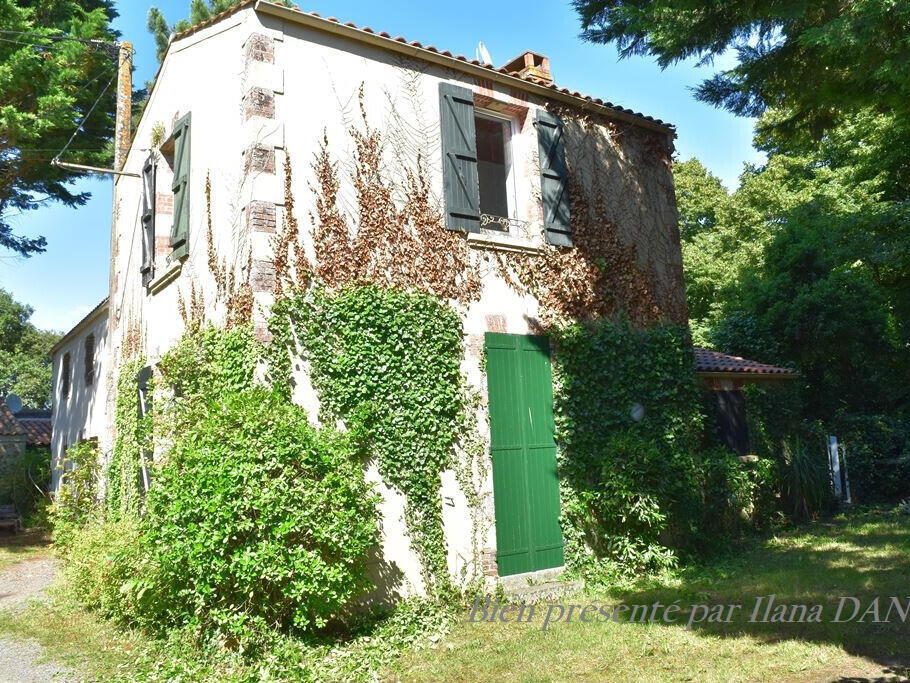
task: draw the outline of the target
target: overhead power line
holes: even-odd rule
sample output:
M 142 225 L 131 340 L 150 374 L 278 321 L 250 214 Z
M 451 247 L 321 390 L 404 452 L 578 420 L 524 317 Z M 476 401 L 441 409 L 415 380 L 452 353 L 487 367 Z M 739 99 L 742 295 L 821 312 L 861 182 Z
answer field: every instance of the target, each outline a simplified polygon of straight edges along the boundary
M 40 39 L 46 41 L 67 42 L 76 42 L 103 52 L 108 56 L 117 59 L 120 43 L 116 41 L 107 41 L 99 39 L 87 39 L 64 35 L 46 35 L 20 31 L 0 30 L 0 35 L 18 36 L 24 38 Z M 15 40 L 0 37 L 0 41 L 25 46 L 45 48 L 52 47 L 46 43 L 21 40 Z
M 80 38 L 63 34 L 51 34 L 51 35 L 29 32 L 6 30 L 0 30 L 0 34 L 14 35 L 33 38 L 37 38 L 45 40 L 70 41 L 93 45 L 116 47 L 120 45 L 115 41 L 106 41 L 99 39 L 90 39 Z
M 115 72 L 109 80 L 97 98 L 83 117 L 75 129 L 67 142 L 57 155 L 55 156 L 53 161 L 57 162 L 69 147 L 72 143 L 88 118 L 93 112 L 101 100 L 116 78 L 118 74 Z

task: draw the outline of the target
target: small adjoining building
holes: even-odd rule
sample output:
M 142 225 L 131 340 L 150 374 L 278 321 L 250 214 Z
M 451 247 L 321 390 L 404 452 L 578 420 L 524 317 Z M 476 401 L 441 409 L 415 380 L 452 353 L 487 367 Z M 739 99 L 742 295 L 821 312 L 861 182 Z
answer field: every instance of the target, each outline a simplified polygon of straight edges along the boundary
M 713 392 L 720 439 L 725 445 L 742 458 L 752 456 L 747 418 L 744 385 L 748 383 L 776 383 L 795 379 L 800 375 L 790 369 L 762 363 L 696 346 L 695 351 L 695 372 L 701 386 Z
M 0 459 L 21 455 L 25 450 L 27 439 L 26 431 L 6 404 L 6 402 L 0 397 Z

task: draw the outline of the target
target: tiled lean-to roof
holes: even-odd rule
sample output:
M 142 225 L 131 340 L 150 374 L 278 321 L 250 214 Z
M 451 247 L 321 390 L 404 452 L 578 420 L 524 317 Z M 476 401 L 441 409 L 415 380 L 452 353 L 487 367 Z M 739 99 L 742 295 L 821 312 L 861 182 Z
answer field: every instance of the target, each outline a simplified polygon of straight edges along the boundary
M 25 431 L 10 409 L 9 409 L 4 400 L 0 399 L 0 436 L 21 436 Z
M 30 446 L 50 446 L 51 442 L 52 428 L 52 423 L 50 415 L 28 415 L 23 412 L 16 416 L 17 420 L 24 430 L 26 435 L 26 444 Z
M 547 89 L 555 95 L 566 96 L 586 105 L 594 105 L 619 118 L 629 120 L 653 129 L 659 129 L 671 134 L 676 130 L 672 125 L 661 120 L 579 92 L 573 91 L 546 80 L 508 70 L 503 67 L 498 68 L 447 50 L 440 50 L 432 45 L 425 45 L 418 41 L 409 41 L 402 36 L 393 37 L 385 31 L 376 31 L 370 27 L 361 27 L 351 22 L 342 22 L 334 17 L 324 18 L 314 12 L 306 12 L 296 7 L 292 8 L 263 0 L 245 0 L 231 8 L 173 36 L 173 40 L 182 39 L 251 6 L 292 20 L 296 18 L 303 23 L 337 33 L 337 27 L 343 27 L 349 30 L 346 34 L 353 39 L 360 39 L 377 45 L 387 41 L 386 48 L 399 51 L 402 45 L 416 49 L 413 56 L 420 58 L 423 51 L 425 58 L 432 56 L 447 58 L 450 67 L 465 71 L 471 66 L 476 75 L 476 69 L 482 69 L 494 74 L 515 79 L 517 88 L 521 83 Z
M 739 357 L 718 352 L 710 349 L 695 347 L 695 372 L 703 374 L 739 375 L 760 378 L 794 378 L 799 374 L 790 369 L 757 362 Z

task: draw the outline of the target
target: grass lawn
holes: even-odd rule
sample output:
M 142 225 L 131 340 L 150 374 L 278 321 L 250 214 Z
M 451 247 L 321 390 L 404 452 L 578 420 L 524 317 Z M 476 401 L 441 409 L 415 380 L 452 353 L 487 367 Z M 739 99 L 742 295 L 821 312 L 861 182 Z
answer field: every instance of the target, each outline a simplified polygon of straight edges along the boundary
M 641 581 L 631 589 L 571 596 L 558 601 L 562 605 L 631 605 L 680 602 L 679 624 L 649 623 L 580 623 L 577 610 L 571 623 L 551 623 L 545 632 L 542 628 L 548 606 L 538 605 L 532 623 L 467 623 L 469 613 L 436 649 L 407 655 L 390 674 L 405 680 L 462 681 L 476 679 L 544 680 L 601 679 L 636 680 L 905 680 L 910 674 L 910 614 L 904 624 L 893 610 L 891 623 L 849 622 L 832 624 L 840 596 L 859 597 L 864 612 L 872 597 L 882 596 L 882 620 L 891 596 L 900 596 L 905 610 L 910 597 L 910 518 L 870 512 L 777 534 L 710 568 L 685 570 L 667 579 Z M 821 623 L 748 623 L 756 596 L 773 595 L 776 603 L 823 604 Z M 692 604 L 743 604 L 729 623 L 694 623 L 690 631 L 685 628 Z M 854 611 L 848 605 L 842 616 L 843 620 Z
M 858 597 L 864 611 L 873 596 L 883 596 L 881 618 L 892 595 L 901 597 L 904 607 L 910 599 L 910 517 L 871 512 L 835 519 L 749 543 L 749 548 L 707 567 L 683 570 L 662 579 L 644 579 L 624 589 L 573 595 L 556 602 L 568 611 L 569 605 L 628 605 L 679 604 L 678 623 L 581 623 L 577 608 L 572 622 L 561 620 L 541 629 L 549 604 L 537 605 L 532 623 L 469 623 L 466 611 L 453 630 L 432 647 L 412 651 L 378 674 L 381 679 L 460 681 L 505 678 L 509 680 L 690 680 L 703 681 L 906 680 L 910 673 L 910 614 L 904 624 L 892 609 L 892 623 L 832 623 L 840 596 Z M 6 613 L 0 620 L 0 635 L 34 639 L 44 646 L 47 656 L 97 680 L 244 680 L 257 677 L 257 665 L 235 670 L 216 662 L 190 662 L 178 647 L 147 640 L 137 633 L 127 632 L 77 608 L 60 603 L 36 604 L 19 613 Z M 823 605 L 821 623 L 748 623 L 756 596 L 776 595 L 775 603 Z M 696 623 L 686 629 L 691 604 L 743 604 L 730 623 Z M 354 648 L 341 648 L 340 657 L 359 657 Z M 47 552 L 39 544 L 34 552 Z
M 32 530 L 15 534 L 0 530 L 0 571 L 9 566 L 23 560 L 50 555 L 50 539 L 43 530 Z

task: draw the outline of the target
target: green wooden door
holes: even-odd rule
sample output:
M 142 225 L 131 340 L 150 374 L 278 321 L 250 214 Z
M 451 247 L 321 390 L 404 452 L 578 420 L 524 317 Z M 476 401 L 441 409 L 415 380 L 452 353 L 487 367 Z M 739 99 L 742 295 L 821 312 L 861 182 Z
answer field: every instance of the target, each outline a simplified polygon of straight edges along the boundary
M 564 565 L 562 536 L 559 524 L 560 511 L 554 436 L 552 382 L 548 340 L 544 337 L 486 333 L 487 369 L 498 565 L 500 575 L 505 576 Z

